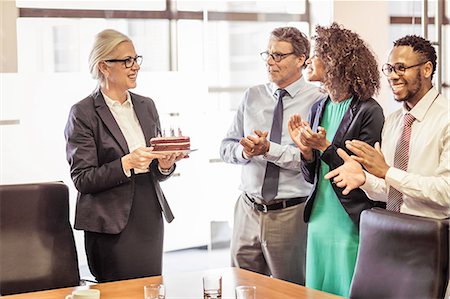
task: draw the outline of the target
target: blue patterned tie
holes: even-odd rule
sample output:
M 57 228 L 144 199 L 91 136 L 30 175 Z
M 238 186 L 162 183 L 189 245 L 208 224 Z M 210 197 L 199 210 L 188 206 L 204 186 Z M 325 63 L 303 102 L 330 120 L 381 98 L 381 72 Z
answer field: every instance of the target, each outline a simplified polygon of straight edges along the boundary
M 268 161 L 267 163 L 265 175 L 264 180 L 262 187 L 262 197 L 267 201 L 272 200 L 278 193 L 278 187 L 280 170 L 279 166 L 276 165 Z M 274 111 L 273 117 L 273 121 L 270 133 L 270 141 L 276 143 L 281 144 L 281 140 L 283 120 L 283 103 L 282 99 L 287 93 L 287 91 L 283 89 L 277 89 L 278 97 L 278 101 Z

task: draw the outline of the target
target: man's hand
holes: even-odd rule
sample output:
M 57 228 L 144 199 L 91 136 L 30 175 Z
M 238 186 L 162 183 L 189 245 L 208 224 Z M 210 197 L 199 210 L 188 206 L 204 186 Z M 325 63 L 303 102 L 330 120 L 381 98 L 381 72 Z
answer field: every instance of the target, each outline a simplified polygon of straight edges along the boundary
M 351 191 L 359 187 L 364 184 L 365 180 L 365 175 L 361 165 L 340 148 L 338 148 L 337 151 L 338 155 L 344 160 L 344 164 L 337 168 L 327 173 L 324 178 L 329 179 L 333 178 L 333 183 L 335 183 L 337 187 L 345 188 L 342 192 L 343 195 L 347 195 Z
M 254 135 L 250 135 L 241 139 L 240 144 L 244 147 L 244 151 L 245 155 L 249 158 L 260 155 L 264 155 L 269 149 L 270 145 L 270 141 L 268 139 L 267 141 L 268 132 L 266 131 L 254 130 L 255 136 Z
M 346 147 L 357 156 L 352 156 L 353 159 L 363 165 L 368 172 L 380 178 L 384 179 L 388 170 L 390 166 L 386 162 L 383 154 L 382 154 L 379 142 L 376 141 L 375 148 L 366 143 L 362 141 L 356 140 L 346 141 Z
M 309 124 L 301 119 L 301 116 L 298 114 L 293 114 L 288 121 L 288 129 L 290 136 L 292 140 L 297 146 L 300 150 L 305 160 L 312 160 L 313 157 L 312 148 L 304 144 L 301 139 L 301 133 L 303 129 L 304 131 L 304 126 L 309 126 Z

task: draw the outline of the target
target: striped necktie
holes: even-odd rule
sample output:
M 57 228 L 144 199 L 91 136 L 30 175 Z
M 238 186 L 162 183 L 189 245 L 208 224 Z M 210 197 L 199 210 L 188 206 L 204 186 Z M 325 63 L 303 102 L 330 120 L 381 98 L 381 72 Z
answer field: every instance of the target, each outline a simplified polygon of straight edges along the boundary
M 407 171 L 408 166 L 409 154 L 409 148 L 411 133 L 411 126 L 415 119 L 416 118 L 409 113 L 404 115 L 404 122 L 403 131 L 399 140 L 397 144 L 395 153 L 394 158 L 394 167 L 402 170 Z M 387 205 L 387 209 L 393 211 L 400 212 L 400 208 L 403 202 L 403 194 L 391 186 L 389 189 Z

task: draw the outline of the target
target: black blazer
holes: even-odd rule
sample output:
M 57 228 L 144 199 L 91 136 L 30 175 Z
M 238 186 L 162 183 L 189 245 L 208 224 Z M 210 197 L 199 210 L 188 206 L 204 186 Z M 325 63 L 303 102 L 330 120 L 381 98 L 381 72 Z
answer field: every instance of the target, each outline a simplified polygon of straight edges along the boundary
M 75 228 L 93 232 L 116 234 L 121 232 L 127 224 L 132 202 L 134 190 L 134 183 L 133 174 L 129 179 L 124 173 L 121 162 L 121 157 L 129 153 L 126 141 L 100 91 L 94 91 L 91 95 L 74 105 L 71 109 L 65 130 L 67 159 L 70 165 L 71 176 L 75 186 L 78 191 L 75 220 Z M 155 137 L 160 130 L 159 117 L 154 102 L 150 99 L 130 92 L 134 109 L 143 131 L 148 147 L 150 138 Z M 169 177 L 173 171 L 168 175 L 164 175 L 159 171 L 157 158 L 150 164 L 150 176 L 155 188 L 157 198 L 167 221 L 171 222 L 174 217 L 161 189 L 159 183 Z
M 355 139 L 363 141 L 373 146 L 377 141 L 381 143 L 381 133 L 384 122 L 384 116 L 382 108 L 374 99 L 360 100 L 355 95 L 352 101 L 342 120 L 330 146 L 321 154 L 319 150 L 313 150 L 313 160 L 309 162 L 302 160 L 302 172 L 306 180 L 314 185 L 313 189 L 306 202 L 304 215 L 304 219 L 307 223 L 310 217 L 318 185 L 319 175 L 324 176 L 325 174 L 320 174 L 320 160 L 324 161 L 329 167 L 332 170 L 342 165 L 344 161 L 337 155 L 337 148 L 342 148 L 350 154 L 352 153 L 345 148 L 345 141 Z M 347 213 L 358 229 L 359 227 L 360 214 L 364 209 L 369 209 L 375 206 L 381 207 L 385 207 L 385 203 L 377 202 L 370 200 L 360 188 L 351 191 L 347 196 L 342 195 L 343 188 L 339 188 L 334 184 L 332 184 L 333 190 Z M 327 97 L 320 100 L 313 105 L 309 117 L 309 121 L 314 132 L 316 132 L 322 118 L 326 104 L 331 100 Z

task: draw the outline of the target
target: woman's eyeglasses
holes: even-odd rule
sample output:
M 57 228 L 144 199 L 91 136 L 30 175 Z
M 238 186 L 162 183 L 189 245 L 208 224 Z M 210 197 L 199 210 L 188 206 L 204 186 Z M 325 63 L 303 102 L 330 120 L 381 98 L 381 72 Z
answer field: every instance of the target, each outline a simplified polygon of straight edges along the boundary
M 105 60 L 105 62 L 123 62 L 126 68 L 132 68 L 135 62 L 137 65 L 141 65 L 143 61 L 143 57 L 138 55 L 139 56 L 134 57 L 130 57 L 123 59 L 113 59 Z

